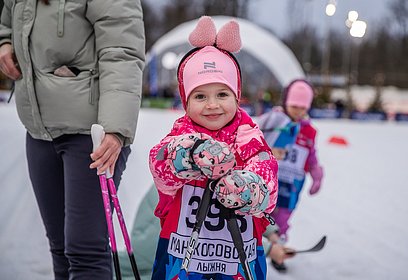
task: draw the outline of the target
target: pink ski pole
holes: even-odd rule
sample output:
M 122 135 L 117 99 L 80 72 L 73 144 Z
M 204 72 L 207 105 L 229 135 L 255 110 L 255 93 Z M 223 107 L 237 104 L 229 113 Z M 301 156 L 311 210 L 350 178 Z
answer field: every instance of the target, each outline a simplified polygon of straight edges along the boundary
M 120 268 L 115 236 L 112 218 L 110 203 L 111 199 L 115 208 L 122 233 L 134 276 L 136 280 L 140 280 L 140 276 L 137 267 L 130 239 L 120 205 L 116 190 L 116 187 L 112 175 L 108 169 L 105 173 L 99 175 L 99 177 L 103 199 L 106 219 L 111 246 L 115 270 L 116 279 L 121 280 Z M 91 128 L 91 133 L 94 151 L 101 143 L 105 135 L 103 127 L 97 124 L 93 124 Z

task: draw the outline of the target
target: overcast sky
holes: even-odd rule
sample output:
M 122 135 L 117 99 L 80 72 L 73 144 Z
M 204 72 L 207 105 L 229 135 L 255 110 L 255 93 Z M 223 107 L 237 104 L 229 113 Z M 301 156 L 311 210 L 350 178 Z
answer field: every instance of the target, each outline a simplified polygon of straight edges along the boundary
M 253 0 L 249 14 L 250 20 L 260 24 L 272 30 L 279 36 L 285 35 L 294 25 L 308 22 L 315 26 L 322 26 L 319 31 L 324 32 L 324 26 L 329 26 L 337 29 L 341 31 L 348 32 L 345 21 L 350 10 L 356 10 L 359 14 L 359 19 L 367 22 L 367 33 L 375 27 L 384 22 L 385 18 L 390 15 L 388 5 L 392 0 L 337 0 L 337 9 L 335 14 L 331 17 L 326 16 L 325 12 L 325 8 L 329 0 Z M 291 19 L 288 11 L 292 3 L 296 3 L 293 8 L 296 12 L 292 14 Z
M 320 26 L 319 30 L 321 34 L 324 34 L 326 28 L 336 29 L 347 34 L 349 29 L 345 26 L 345 21 L 350 10 L 356 10 L 359 14 L 359 20 L 364 20 L 367 24 L 366 36 L 369 36 L 371 31 L 375 30 L 381 24 L 386 24 L 385 20 L 391 16 L 388 6 L 393 0 L 336 0 L 336 13 L 331 17 L 326 16 L 325 11 L 325 7 L 330 0 L 250 0 L 249 20 L 271 30 L 280 37 L 285 35 L 297 25 L 301 25 L 307 23 L 316 27 Z M 157 7 L 172 0 L 143 0 L 152 4 Z M 291 8 L 295 10 L 292 14 L 288 12 Z

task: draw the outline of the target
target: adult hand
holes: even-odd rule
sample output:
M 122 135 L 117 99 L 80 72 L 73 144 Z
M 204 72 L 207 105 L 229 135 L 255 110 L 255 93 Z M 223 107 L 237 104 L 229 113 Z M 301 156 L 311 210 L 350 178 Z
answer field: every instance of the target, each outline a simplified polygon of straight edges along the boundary
M 8 77 L 13 80 L 17 80 L 21 77 L 21 73 L 18 67 L 18 63 L 16 63 L 11 44 L 7 43 L 4 43 L 0 48 L 0 70 Z
M 90 155 L 94 162 L 90 166 L 91 169 L 97 168 L 97 174 L 101 174 L 108 169 L 113 176 L 116 162 L 121 151 L 122 146 L 120 140 L 113 134 L 106 134 L 102 141 L 101 145 Z
M 295 256 L 295 251 L 292 249 L 283 245 L 276 243 L 274 243 L 269 254 L 270 258 L 276 262 L 276 263 L 281 264 L 287 259 L 291 258 Z

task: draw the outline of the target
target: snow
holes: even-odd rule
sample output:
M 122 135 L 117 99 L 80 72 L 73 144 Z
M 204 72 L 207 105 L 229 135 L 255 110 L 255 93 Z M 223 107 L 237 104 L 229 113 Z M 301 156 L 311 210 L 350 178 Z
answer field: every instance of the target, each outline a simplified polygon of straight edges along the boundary
M 325 176 L 321 191 L 315 196 L 308 195 L 309 177 L 298 207 L 291 221 L 292 226 L 289 232 L 289 246 L 301 249 L 309 247 L 319 240 L 322 235 L 328 235 L 326 247 L 320 252 L 300 255 L 287 261 L 288 271 L 285 275 L 276 273 L 272 267 L 268 267 L 268 279 L 314 279 L 398 280 L 407 278 L 408 272 L 408 226 L 406 222 L 408 190 L 407 186 L 408 178 L 408 124 L 392 122 L 372 122 L 366 123 L 347 120 L 314 120 L 318 132 L 318 152 L 321 162 L 325 169 Z M 0 279 L 26 279 L 43 280 L 52 278 L 51 259 L 45 234 L 28 177 L 24 149 L 25 130 L 18 119 L 14 104 L 5 105 L 0 103 L 0 130 L 1 146 L 0 175 L 2 179 L 0 202 L 0 250 L 2 254 L 0 261 Z M 152 183 L 147 164 L 148 149 L 166 134 L 175 118 L 180 116 L 181 112 L 146 109 L 141 109 L 136 139 L 119 192 L 119 196 L 127 225 L 131 228 L 137 206 Z M 349 142 L 348 146 L 329 144 L 328 139 L 333 136 L 343 137 Z

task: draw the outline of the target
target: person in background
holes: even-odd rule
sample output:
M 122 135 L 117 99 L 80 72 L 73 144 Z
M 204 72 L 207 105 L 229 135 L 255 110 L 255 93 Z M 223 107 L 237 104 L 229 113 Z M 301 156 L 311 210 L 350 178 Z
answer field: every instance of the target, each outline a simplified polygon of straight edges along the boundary
M 1 16 L 0 33 L 0 70 L 14 82 L 14 94 L 19 117 L 26 129 L 26 151 L 29 174 L 48 240 L 52 257 L 54 279 L 95 279 L 99 280 L 112 279 L 112 260 L 100 187 L 97 172 L 102 173 L 109 168 L 117 186 L 125 167 L 130 150 L 129 146 L 134 139 L 141 98 L 142 73 L 145 59 L 145 39 L 141 4 L 139 0 L 71 1 L 51 1 L 47 0 L 19 1 L 5 0 Z M 104 127 L 106 135 L 99 148 L 94 151 L 90 134 L 91 126 L 96 122 Z
M 311 175 L 312 181 L 309 191 L 309 195 L 315 195 L 320 189 L 323 176 L 323 169 L 318 160 L 315 145 L 317 131 L 312 125 L 307 113 L 311 106 L 314 94 L 313 87 L 306 81 L 302 79 L 296 79 L 285 88 L 284 93 L 283 111 L 279 109 L 274 109 L 259 118 L 258 123 L 262 130 L 266 130 L 273 131 L 282 127 L 282 124 L 277 124 L 276 119 L 276 114 L 282 116 L 281 119 L 285 119 L 284 114 L 290 118 L 282 123 L 288 123 L 292 122 L 300 125 L 299 131 L 296 135 L 296 141 L 287 147 L 282 154 L 278 156 L 278 164 L 279 168 L 278 172 L 279 188 L 277 206 L 272 215 L 275 220 L 278 227 L 279 242 L 283 244 L 287 241 L 288 237 L 287 233 L 289 228 L 288 222 L 296 207 L 304 184 L 307 172 Z M 272 259 L 273 266 L 279 271 L 286 271 L 286 267 L 283 262 L 279 263 Z M 278 137 L 270 137 L 265 133 L 268 144 L 272 147 L 276 146 Z
M 264 215 L 274 210 L 277 193 L 277 163 L 263 137 L 262 133 L 246 112 L 239 107 L 241 92 L 241 75 L 239 64 L 230 52 L 237 52 L 241 47 L 239 24 L 235 21 L 228 21 L 217 33 L 214 23 L 210 17 L 202 17 L 188 39 L 194 47 L 180 62 L 177 73 L 181 98 L 186 114 L 175 122 L 170 133 L 151 149 L 149 162 L 154 181 L 159 193 L 159 200 L 154 214 L 160 218 L 161 229 L 152 276 L 153 280 L 176 279 L 179 275 L 187 243 L 191 235 L 197 212 L 197 208 L 206 187 L 212 187 L 214 191 L 210 209 L 205 220 L 197 241 L 200 247 L 193 251 L 189 267 L 189 279 L 234 279 L 243 278 L 244 272 L 222 214 L 226 208 L 233 209 L 237 215 L 243 240 L 248 249 L 247 256 L 252 275 L 259 280 L 266 280 L 266 263 L 262 243 L 262 234 L 269 222 Z M 215 180 L 211 186 L 207 186 L 208 180 Z

